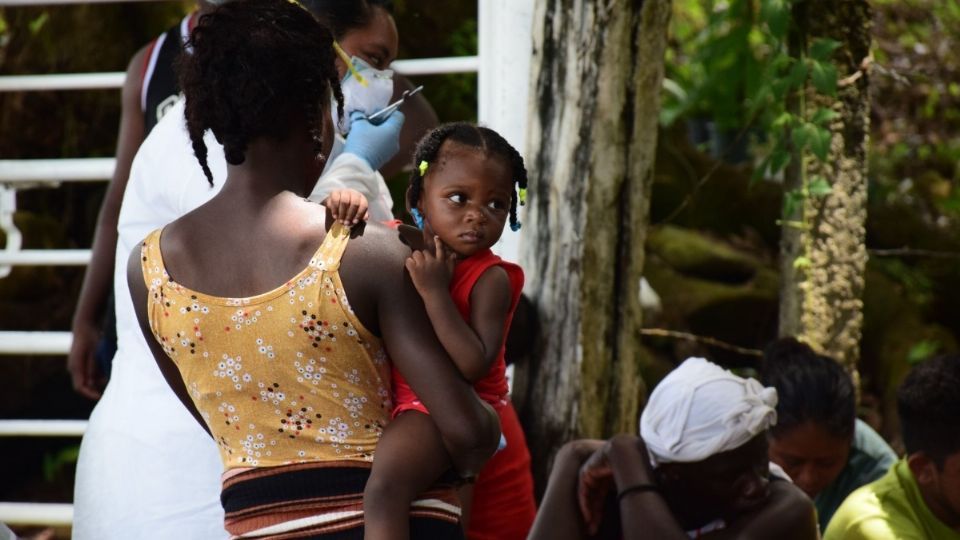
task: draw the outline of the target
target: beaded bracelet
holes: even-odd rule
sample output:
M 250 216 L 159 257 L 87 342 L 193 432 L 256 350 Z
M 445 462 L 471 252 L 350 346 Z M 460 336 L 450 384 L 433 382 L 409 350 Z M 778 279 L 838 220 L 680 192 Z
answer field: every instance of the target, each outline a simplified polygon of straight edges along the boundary
M 639 492 L 654 492 L 659 493 L 659 488 L 657 485 L 650 483 L 640 483 L 630 486 L 629 486 L 618 492 L 617 497 L 617 501 L 618 503 L 622 501 L 623 497 L 632 493 Z

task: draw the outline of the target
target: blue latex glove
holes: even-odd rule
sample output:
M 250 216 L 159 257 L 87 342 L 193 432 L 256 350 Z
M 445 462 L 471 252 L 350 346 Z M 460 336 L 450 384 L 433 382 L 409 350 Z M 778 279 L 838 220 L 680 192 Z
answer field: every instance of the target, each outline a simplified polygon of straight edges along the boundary
M 351 127 L 344 146 L 343 151 L 357 156 L 365 160 L 374 170 L 378 170 L 388 162 L 399 150 L 399 136 L 404 120 L 404 115 L 399 111 L 395 111 L 380 124 L 375 125 L 368 121 L 362 112 L 356 111 L 351 114 Z

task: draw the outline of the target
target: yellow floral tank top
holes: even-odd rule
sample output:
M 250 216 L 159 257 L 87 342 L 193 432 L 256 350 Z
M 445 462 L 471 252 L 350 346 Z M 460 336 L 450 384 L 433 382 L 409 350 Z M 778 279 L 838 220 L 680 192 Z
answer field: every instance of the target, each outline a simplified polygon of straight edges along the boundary
M 380 340 L 367 331 L 351 310 L 338 273 L 341 258 L 349 239 L 349 230 L 338 223 L 332 227 L 308 266 L 286 283 L 270 292 L 247 298 L 224 298 L 202 294 L 175 283 L 165 270 L 160 250 L 161 229 L 151 233 L 142 244 L 142 270 L 147 287 L 149 324 L 155 338 L 177 366 L 192 399 L 218 443 L 224 468 L 273 466 L 297 462 L 346 460 L 370 461 L 392 408 L 389 364 Z

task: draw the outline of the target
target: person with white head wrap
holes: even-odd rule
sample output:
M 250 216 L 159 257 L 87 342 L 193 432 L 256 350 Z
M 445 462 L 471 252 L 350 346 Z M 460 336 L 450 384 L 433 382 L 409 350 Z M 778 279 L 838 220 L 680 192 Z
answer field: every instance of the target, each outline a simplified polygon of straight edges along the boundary
M 689 358 L 664 378 L 651 395 L 640 419 L 640 433 L 648 449 L 652 466 L 673 462 L 687 463 L 701 461 L 713 455 L 740 447 L 776 423 L 777 394 L 775 389 L 763 387 L 759 382 L 751 378 L 742 378 L 703 358 Z
M 589 538 L 679 540 L 690 538 L 741 539 L 814 540 L 819 537 L 812 502 L 769 463 L 766 431 L 776 422 L 777 392 L 752 379 L 740 377 L 702 358 L 690 358 L 665 377 L 651 394 L 640 421 L 641 436 L 622 434 L 607 440 L 577 440 L 566 444 L 558 453 L 541 507 L 528 540 L 579 540 Z

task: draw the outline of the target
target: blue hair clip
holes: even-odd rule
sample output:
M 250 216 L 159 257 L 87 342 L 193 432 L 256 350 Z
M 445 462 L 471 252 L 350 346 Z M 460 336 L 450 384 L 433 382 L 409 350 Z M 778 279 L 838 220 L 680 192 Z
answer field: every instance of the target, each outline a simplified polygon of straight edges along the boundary
M 410 212 L 413 218 L 416 225 L 419 229 L 423 229 L 424 225 L 424 218 L 420 212 L 417 208 L 413 208 Z
M 511 222 L 510 227 L 512 231 L 516 232 L 520 230 L 521 228 L 521 224 L 518 220 L 517 222 Z

